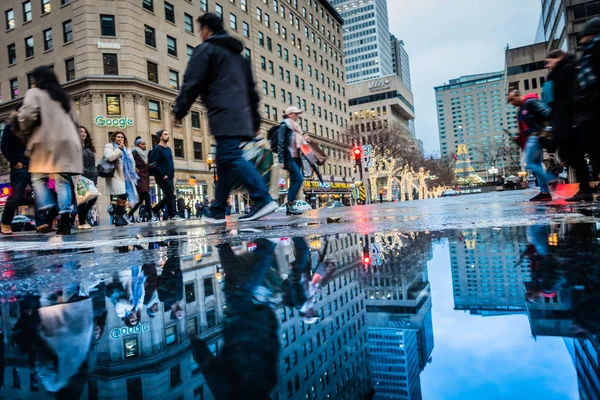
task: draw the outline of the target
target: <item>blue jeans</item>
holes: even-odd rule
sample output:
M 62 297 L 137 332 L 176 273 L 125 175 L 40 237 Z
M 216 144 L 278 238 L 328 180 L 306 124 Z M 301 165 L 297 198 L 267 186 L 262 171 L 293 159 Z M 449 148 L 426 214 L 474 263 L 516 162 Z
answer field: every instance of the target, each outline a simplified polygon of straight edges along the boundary
M 543 150 L 539 142 L 539 137 L 531 135 L 527 140 L 524 150 L 525 154 L 526 170 L 531 171 L 536 178 L 539 185 L 541 193 L 550 193 L 548 185 L 548 178 L 542 163 L 543 155 Z
M 36 211 L 42 211 L 50 209 L 58 205 L 59 211 L 59 214 L 70 213 L 72 205 L 72 194 L 71 190 L 72 180 L 68 175 L 60 174 L 32 173 L 31 175 L 32 185 L 36 200 Z M 47 185 L 50 178 L 55 179 L 56 193 L 58 204 L 55 199 L 54 195 Z
M 272 201 L 271 197 L 264 181 L 253 164 L 244 158 L 242 149 L 240 149 L 241 139 L 238 137 L 217 137 L 216 163 L 217 167 L 218 178 L 215 199 L 211 207 L 215 211 L 221 213 L 225 213 L 228 199 L 230 193 L 233 176 L 237 176 L 241 181 L 244 188 L 248 190 L 250 197 L 256 205 L 261 206 Z
M 303 181 L 302 166 L 302 162 L 300 158 L 293 158 L 287 161 L 285 165 L 285 169 L 289 172 L 290 182 L 290 186 L 288 192 L 287 201 L 292 202 L 296 199 L 299 192 L 302 186 Z

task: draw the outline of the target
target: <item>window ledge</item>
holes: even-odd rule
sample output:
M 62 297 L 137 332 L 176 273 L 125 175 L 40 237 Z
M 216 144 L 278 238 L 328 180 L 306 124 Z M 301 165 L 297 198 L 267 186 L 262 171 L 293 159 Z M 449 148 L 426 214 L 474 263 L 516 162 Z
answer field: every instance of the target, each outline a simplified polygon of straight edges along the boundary
M 174 59 L 178 59 L 178 56 L 173 55 L 168 53 L 168 56 L 174 58 Z
M 36 56 L 35 55 L 25 58 L 25 61 L 27 61 L 32 59 Z
M 12 28 L 5 31 L 5 33 L 7 33 L 11 32 L 15 30 L 15 28 Z
M 67 46 L 73 43 L 74 42 L 72 39 L 71 41 L 64 43 L 63 42 L 63 47 L 66 46 Z
M 23 26 L 24 25 L 28 24 L 32 22 L 32 20 L 28 20 L 30 21 L 23 22 Z
M 44 17 L 52 13 L 50 12 L 52 11 L 48 12 L 47 12 L 40 15 L 42 17 Z
M 44 51 L 43 54 L 45 54 L 53 51 L 54 49 L 55 48 L 51 48 L 49 49 Z
M 190 34 L 190 35 L 195 37 L 195 32 L 191 31 L 185 30 L 186 33 Z
M 116 35 L 114 36 L 108 36 L 102 35 L 98 37 L 101 39 L 115 39 L 116 41 L 117 37 Z
M 154 50 L 157 51 L 157 48 L 149 45 L 147 44 L 145 44 L 146 47 Z
M 17 62 L 14 63 L 10 64 L 9 63 L 8 68 L 15 66 L 16 64 L 17 66 Z
M 177 26 L 176 23 L 170 21 L 166 19 L 165 18 L 165 22 L 171 25 L 176 27 Z
M 154 11 L 149 10 L 143 7 L 142 8 L 143 10 L 148 13 L 154 16 L 156 16 L 156 13 L 155 15 Z

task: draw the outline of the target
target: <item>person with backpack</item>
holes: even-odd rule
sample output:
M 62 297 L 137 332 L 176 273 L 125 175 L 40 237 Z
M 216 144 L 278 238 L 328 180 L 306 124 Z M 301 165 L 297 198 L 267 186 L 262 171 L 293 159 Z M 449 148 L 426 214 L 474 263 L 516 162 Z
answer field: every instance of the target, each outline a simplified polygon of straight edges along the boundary
M 149 157 L 146 143 L 139 135 L 134 142 L 134 147 L 131 152 L 134 158 L 136 172 L 138 173 L 139 179 L 136 188 L 139 198 L 139 200 L 129 212 L 126 218 L 129 223 L 135 222 L 134 214 L 144 203 L 145 207 L 146 218 L 153 222 L 158 222 L 158 219 L 152 216 L 150 190 Z M 140 211 L 140 218 L 143 219 L 141 209 Z
M 260 101 L 250 64 L 241 53 L 244 49 L 244 44 L 225 32 L 222 19 L 214 13 L 205 13 L 197 19 L 203 42 L 194 49 L 184 76 L 184 81 L 173 109 L 173 124 L 179 124 L 199 96 L 208 111 L 210 130 L 216 141 L 216 160 L 218 175 L 215 198 L 209 210 L 205 211 L 203 220 L 210 223 L 226 223 L 226 210 L 233 177 L 238 177 L 254 202 L 255 206 L 251 212 L 239 217 L 239 221 L 251 221 L 264 217 L 277 209 L 278 205 L 272 198 L 264 181 L 253 164 L 244 158 L 240 143 L 252 140 L 260 129 L 261 117 L 258 110 Z
M 523 95 L 519 90 L 511 90 L 508 95 L 508 103 L 519 108 L 517 115 L 519 130 L 519 136 L 517 140 L 521 143 L 525 143 L 523 150 L 525 154 L 525 169 L 529 171 L 535 176 L 540 187 L 540 193 L 529 200 L 533 202 L 551 201 L 552 197 L 550 193 L 547 174 L 543 165 L 543 150 L 539 136 L 544 129 L 544 124 L 550 120 L 551 112 L 538 98 L 537 94 L 533 94 Z
M 168 212 L 168 217 L 164 219 L 170 219 L 174 221 L 179 221 L 183 219 L 177 215 L 176 208 L 175 185 L 174 183 L 175 171 L 172 151 L 168 144 L 170 138 L 170 134 L 167 130 L 161 129 L 156 132 L 156 138 L 159 142 L 152 150 L 149 155 L 149 168 L 153 172 L 156 182 L 163 194 L 163 199 L 152 209 L 153 215 L 158 215 L 161 209 L 166 205 Z
M 288 171 L 290 179 L 290 185 L 288 191 L 286 206 L 286 215 L 300 215 L 303 213 L 293 210 L 293 205 L 302 186 L 303 180 L 301 153 L 301 146 L 308 142 L 308 134 L 304 133 L 300 125 L 297 121 L 302 112 L 297 107 L 291 106 L 285 110 L 284 120 L 278 128 L 277 140 L 278 146 L 277 150 L 279 166 Z

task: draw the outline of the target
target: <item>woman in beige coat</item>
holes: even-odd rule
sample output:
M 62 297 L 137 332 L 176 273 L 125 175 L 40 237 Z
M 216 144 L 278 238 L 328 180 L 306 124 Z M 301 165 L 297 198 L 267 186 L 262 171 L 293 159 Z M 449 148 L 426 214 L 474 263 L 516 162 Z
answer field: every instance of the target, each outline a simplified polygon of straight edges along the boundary
M 31 75 L 36 88 L 28 89 L 18 115 L 19 126 L 22 131 L 28 131 L 27 146 L 27 154 L 30 159 L 28 170 L 31 174 L 33 188 L 36 200 L 36 210 L 42 220 L 37 229 L 39 233 L 50 232 L 57 205 L 61 218 L 57 234 L 70 234 L 70 215 L 72 203 L 71 188 L 72 183 L 71 176 L 83 173 L 82 149 L 78 131 L 78 117 L 74 106 L 69 96 L 61 87 L 55 74 L 50 68 L 43 66 L 35 69 Z M 48 186 L 49 178 L 54 178 L 58 204 Z
M 138 200 L 138 196 L 135 186 L 140 178 L 135 171 L 135 162 L 132 154 L 127 147 L 128 143 L 125 134 L 121 131 L 112 133 L 111 142 L 105 145 L 103 154 L 105 159 L 109 162 L 115 163 L 115 172 L 113 178 L 106 178 L 106 194 L 117 196 L 117 206 L 115 210 L 114 222 L 115 226 L 124 226 L 128 224 L 124 217 L 126 203 L 128 199 L 132 204 L 136 204 Z

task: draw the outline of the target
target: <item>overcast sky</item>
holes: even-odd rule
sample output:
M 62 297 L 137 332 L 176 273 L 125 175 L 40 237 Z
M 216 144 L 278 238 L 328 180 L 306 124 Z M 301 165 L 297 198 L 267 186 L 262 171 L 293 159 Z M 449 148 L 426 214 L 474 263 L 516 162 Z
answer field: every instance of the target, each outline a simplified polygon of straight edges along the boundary
M 433 88 L 459 76 L 504 70 L 504 49 L 508 43 L 511 47 L 519 47 L 533 43 L 541 11 L 541 0 L 450 0 L 387 0 L 391 33 L 404 40 L 410 59 L 412 89 L 415 97 L 416 125 L 417 137 L 423 141 L 426 154 L 439 153 L 439 143 L 434 92 Z

